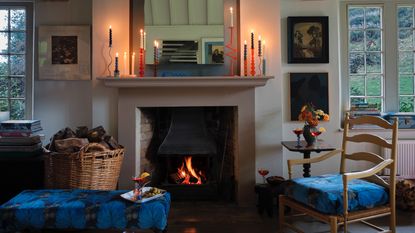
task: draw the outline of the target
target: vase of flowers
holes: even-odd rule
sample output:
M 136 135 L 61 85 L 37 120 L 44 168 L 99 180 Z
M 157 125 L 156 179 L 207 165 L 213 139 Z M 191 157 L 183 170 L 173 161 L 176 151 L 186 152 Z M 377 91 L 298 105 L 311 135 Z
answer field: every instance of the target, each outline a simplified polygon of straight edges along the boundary
M 303 136 L 307 143 L 307 146 L 312 146 L 316 141 L 316 137 L 322 132 L 326 130 L 323 127 L 317 128 L 318 125 L 320 120 L 324 121 L 328 121 L 330 116 L 320 109 L 316 109 L 314 105 L 310 103 L 308 103 L 302 107 L 300 114 L 298 117 L 299 120 L 305 122 L 303 129 Z

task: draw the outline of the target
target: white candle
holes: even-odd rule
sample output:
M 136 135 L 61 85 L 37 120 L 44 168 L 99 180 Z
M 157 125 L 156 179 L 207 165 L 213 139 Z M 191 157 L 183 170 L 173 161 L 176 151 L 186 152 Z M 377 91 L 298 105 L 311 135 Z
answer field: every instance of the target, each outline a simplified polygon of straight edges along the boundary
M 132 66 L 131 70 L 132 70 L 131 74 L 134 75 L 135 74 L 134 69 L 135 56 L 135 52 L 133 52 L 132 57 L 132 65 L 130 66 Z
M 265 40 L 263 40 L 262 43 L 262 54 L 264 60 L 265 58 L 265 54 L 266 56 L 265 51 Z
M 233 27 L 234 26 L 233 17 L 233 9 L 234 8 L 230 7 L 230 27 Z
M 143 47 L 145 51 L 146 49 L 146 32 L 144 32 L 143 35 L 143 43 L 144 47 Z
M 143 39 L 144 35 L 143 34 L 143 29 L 140 29 L 140 49 L 144 48 L 143 47 Z
M 127 75 L 128 74 L 127 69 L 127 52 L 124 52 L 123 59 L 123 69 L 124 75 Z

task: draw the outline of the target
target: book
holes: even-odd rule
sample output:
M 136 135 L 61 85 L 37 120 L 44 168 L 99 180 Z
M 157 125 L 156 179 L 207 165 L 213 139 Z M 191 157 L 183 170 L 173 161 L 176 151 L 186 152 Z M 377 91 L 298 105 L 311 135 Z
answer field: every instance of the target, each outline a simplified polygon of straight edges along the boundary
M 39 135 L 38 132 L 40 131 L 35 132 L 29 131 L 15 131 L 17 130 L 10 131 L 6 131 L 0 130 L 0 137 L 31 137 L 29 136 Z
M 0 137 L 0 146 L 16 146 L 20 145 L 22 146 L 29 145 L 33 145 L 41 142 L 41 136 L 39 135 L 31 135 L 33 136 L 23 137 Z
M 0 129 L 3 130 L 31 130 L 35 132 L 41 130 L 42 130 L 41 123 L 40 125 L 40 120 L 9 120 L 5 121 L 2 121 L 0 124 Z

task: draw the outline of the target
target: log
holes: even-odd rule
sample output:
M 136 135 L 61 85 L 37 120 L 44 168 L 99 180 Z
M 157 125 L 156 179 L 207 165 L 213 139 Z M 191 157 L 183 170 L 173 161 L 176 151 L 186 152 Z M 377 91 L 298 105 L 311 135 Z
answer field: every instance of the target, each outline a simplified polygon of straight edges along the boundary
M 90 142 L 99 142 L 104 141 L 104 136 L 106 133 L 105 129 L 101 126 L 99 126 L 97 127 L 92 129 L 88 131 L 87 137 Z

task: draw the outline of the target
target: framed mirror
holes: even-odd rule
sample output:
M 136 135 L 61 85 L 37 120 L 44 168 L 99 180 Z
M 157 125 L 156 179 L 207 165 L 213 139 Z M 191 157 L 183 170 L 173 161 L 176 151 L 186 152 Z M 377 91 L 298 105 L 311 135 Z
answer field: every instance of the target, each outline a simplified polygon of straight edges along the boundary
M 144 76 L 152 76 L 151 67 L 154 63 L 155 40 L 158 44 L 158 76 L 221 76 L 230 74 L 230 62 L 226 55 L 227 51 L 226 44 L 230 37 L 230 29 L 231 17 L 230 8 L 233 7 L 233 47 L 238 51 L 236 57 L 239 58 L 238 19 L 237 14 L 239 7 L 239 0 L 176 0 L 172 1 L 158 0 L 130 0 L 130 54 L 135 53 L 137 58 L 141 48 L 145 48 L 145 61 L 146 71 Z M 239 69 L 239 63 L 237 60 L 234 73 Z M 136 61 L 135 67 L 138 67 L 138 58 Z M 143 33 L 140 33 L 140 29 L 143 29 Z

